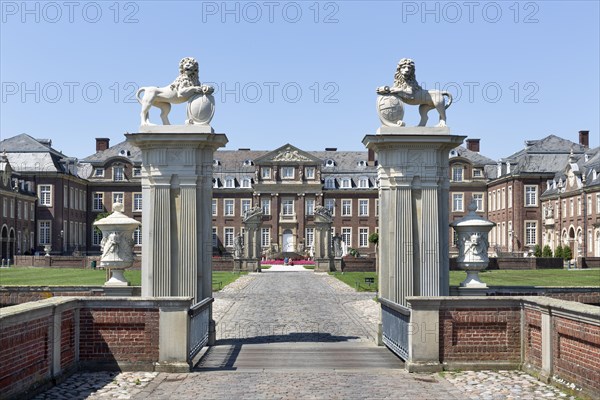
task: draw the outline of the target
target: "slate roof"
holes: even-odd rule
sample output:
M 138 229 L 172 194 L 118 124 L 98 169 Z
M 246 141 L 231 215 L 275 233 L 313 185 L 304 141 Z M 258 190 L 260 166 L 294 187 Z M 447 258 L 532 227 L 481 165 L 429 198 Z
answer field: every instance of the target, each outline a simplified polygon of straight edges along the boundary
M 600 186 L 600 147 L 592 149 L 587 149 L 584 154 L 572 155 L 573 159 L 571 159 L 571 155 L 567 155 L 567 160 L 562 164 L 560 169 L 555 173 L 553 178 L 548 180 L 550 187 L 543 192 L 542 196 L 550 196 L 559 192 L 558 183 L 561 181 L 566 182 L 567 176 L 567 172 L 569 169 L 573 170 L 575 175 L 580 183 L 583 184 L 582 177 L 585 176 L 585 187 L 591 187 Z M 594 180 L 594 170 L 596 177 Z
M 482 155 L 478 152 L 471 151 L 464 147 L 460 146 L 453 149 L 455 156 L 451 155 L 451 159 L 453 157 L 461 157 L 466 159 L 472 163 L 475 167 L 481 167 L 487 165 L 496 165 L 496 161 L 492 159 Z
M 69 158 L 49 146 L 52 143 L 47 139 L 36 139 L 26 134 L 21 134 L 7 139 L 0 142 L 0 152 L 5 152 L 12 167 L 15 171 L 22 172 L 65 172 L 66 168 L 59 160 Z M 39 140 L 49 143 L 44 145 Z
M 123 141 L 103 151 L 97 152 L 81 160 L 82 163 L 90 163 L 93 165 L 101 165 L 111 158 L 118 157 L 126 157 L 135 165 L 141 165 L 141 150 L 129 142 Z

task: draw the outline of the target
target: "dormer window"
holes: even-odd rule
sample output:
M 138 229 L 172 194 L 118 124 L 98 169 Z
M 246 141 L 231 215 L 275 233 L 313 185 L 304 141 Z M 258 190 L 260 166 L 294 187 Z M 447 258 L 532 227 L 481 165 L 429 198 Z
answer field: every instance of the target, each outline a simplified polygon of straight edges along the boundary
M 478 178 L 483 177 L 483 172 L 481 168 L 474 168 L 473 171 L 473 176 L 474 178 Z
M 456 150 L 451 150 L 449 153 L 450 157 L 456 157 L 457 155 L 457 154 Z
M 116 182 L 124 181 L 125 179 L 124 171 L 124 167 L 122 166 L 114 166 L 113 169 L 113 180 Z
M 326 177 L 325 180 L 325 188 L 328 189 L 335 189 L 336 185 L 335 184 L 335 178 L 331 177 Z
M 219 188 L 219 180 L 217 178 L 213 178 L 212 180 L 213 186 L 213 188 Z
M 269 167 L 261 167 L 261 175 L 262 179 L 270 179 L 271 177 L 271 168 Z
M 596 180 L 597 176 L 597 172 L 594 168 L 594 170 L 592 170 L 592 180 Z
M 305 167 L 305 175 L 306 179 L 314 179 L 315 177 L 315 167 Z
M 286 166 L 285 166 L 281 168 L 281 175 L 282 179 L 294 179 L 294 167 Z
M 225 188 L 235 188 L 235 179 L 232 177 L 230 176 L 225 178 Z
M 243 163 L 244 166 L 253 166 L 254 164 L 254 162 L 250 159 L 246 159 Z
M 325 162 L 325 166 L 328 167 L 334 167 L 335 165 L 335 161 L 331 159 L 327 159 Z
M 220 160 L 216 159 L 213 159 L 213 166 L 220 166 L 221 164 Z
M 349 177 L 345 177 L 341 179 L 341 188 L 346 189 L 348 189 L 352 187 L 352 182 L 350 178 Z
M 360 177 L 358 180 L 358 187 L 364 189 L 369 187 L 369 179 L 366 177 Z
M 104 168 L 95 168 L 94 171 L 94 177 L 104 177 Z
M 135 167 L 137 168 L 133 168 L 133 176 L 136 177 L 140 177 L 141 175 L 141 168 L 139 167 Z
M 462 182 L 463 180 L 463 173 L 464 169 L 462 165 L 452 166 L 452 181 L 457 182 Z
M 358 161 L 357 165 L 360 167 L 366 167 L 368 165 L 367 161 L 361 160 L 362 161 Z
M 244 188 L 251 188 L 251 178 L 247 177 L 243 177 L 241 181 L 241 187 Z

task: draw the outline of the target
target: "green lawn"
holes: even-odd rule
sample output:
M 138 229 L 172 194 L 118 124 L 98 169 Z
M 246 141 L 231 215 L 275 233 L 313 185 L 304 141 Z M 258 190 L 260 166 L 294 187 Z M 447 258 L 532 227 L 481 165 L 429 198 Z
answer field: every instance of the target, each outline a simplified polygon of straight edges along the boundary
M 594 269 L 592 270 L 501 270 L 483 271 L 480 275 L 481 280 L 490 286 L 596 286 L 600 286 L 600 269 Z M 377 291 L 377 277 L 375 273 L 371 272 L 347 272 L 343 274 L 338 272 L 330 273 L 330 274 L 340 280 L 352 287 L 356 289 L 356 282 L 359 282 L 359 291 Z M 466 277 L 466 273 L 462 271 L 450 271 L 450 286 L 458 286 Z M 375 277 L 375 283 L 369 288 L 368 284 L 364 283 L 364 277 Z
M 15 267 L 17 268 L 0 269 L 0 286 L 102 286 L 106 280 L 106 270 L 81 269 L 63 268 L 49 268 Z M 220 290 L 218 282 L 221 282 L 221 287 L 223 287 L 239 278 L 243 273 L 224 272 L 216 271 L 213 274 L 213 290 Z M 125 276 L 133 286 L 141 286 L 141 270 L 126 270 Z

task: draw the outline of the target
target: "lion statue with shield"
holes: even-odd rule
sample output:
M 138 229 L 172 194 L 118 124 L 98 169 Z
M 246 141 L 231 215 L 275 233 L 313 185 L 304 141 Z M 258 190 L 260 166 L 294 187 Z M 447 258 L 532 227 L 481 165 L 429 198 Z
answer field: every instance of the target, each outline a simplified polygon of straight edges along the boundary
M 405 126 L 405 122 L 402 120 L 404 116 L 404 104 L 413 105 L 419 105 L 419 111 L 421 118 L 418 126 L 426 126 L 428 119 L 428 111 L 435 109 L 439 112 L 439 120 L 438 127 L 446 127 L 446 110 L 452 103 L 452 97 L 450 93 L 446 91 L 432 90 L 423 90 L 416 80 L 415 68 L 415 64 L 412 59 L 404 58 L 399 61 L 394 78 L 394 84 L 392 87 L 386 86 L 378 87 L 376 92 L 380 95 L 377 100 L 377 108 L 380 119 L 384 126 L 390 126 L 394 127 Z M 448 103 L 445 102 L 444 96 L 448 97 Z

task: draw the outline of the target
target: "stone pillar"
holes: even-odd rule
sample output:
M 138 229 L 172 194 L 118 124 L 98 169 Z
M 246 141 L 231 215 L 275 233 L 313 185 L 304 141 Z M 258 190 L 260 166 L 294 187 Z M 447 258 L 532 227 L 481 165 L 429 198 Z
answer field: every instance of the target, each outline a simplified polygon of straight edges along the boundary
M 261 207 L 257 206 L 247 211 L 243 220 L 245 228 L 244 241 L 244 251 L 243 253 L 244 259 L 242 263 L 242 269 L 247 271 L 260 272 L 261 248 L 260 228 L 261 228 L 263 215 Z
M 214 134 L 210 127 L 197 125 L 181 126 L 145 126 L 145 132 L 125 135 L 128 140 L 142 151 L 142 199 L 143 205 L 142 228 L 142 296 L 160 297 L 167 296 L 190 296 L 197 302 L 212 295 L 212 219 L 211 212 L 212 190 L 212 167 L 214 151 L 228 142 L 225 134 Z
M 406 296 L 443 296 L 449 294 L 449 234 L 448 229 L 449 209 L 449 172 L 448 151 L 461 144 L 465 136 L 450 135 L 449 128 L 433 127 L 382 127 L 377 135 L 366 135 L 362 142 L 368 149 L 377 152 L 378 165 L 378 176 L 380 183 L 380 211 L 379 226 L 379 296 L 406 307 Z
M 320 272 L 328 272 L 335 271 L 333 255 L 331 248 L 331 228 L 333 220 L 329 210 L 321 206 L 316 206 L 314 211 L 315 219 L 315 230 L 313 242 L 314 251 L 315 271 Z

